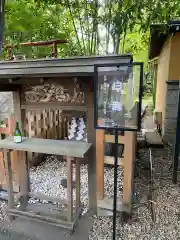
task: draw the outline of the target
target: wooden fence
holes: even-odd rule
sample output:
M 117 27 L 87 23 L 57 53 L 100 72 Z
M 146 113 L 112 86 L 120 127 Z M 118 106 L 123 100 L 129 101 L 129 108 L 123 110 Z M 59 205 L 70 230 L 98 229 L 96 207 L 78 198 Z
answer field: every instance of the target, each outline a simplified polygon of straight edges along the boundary
M 12 151 L 11 154 L 11 162 L 12 166 L 13 178 L 14 190 L 18 191 L 19 189 L 19 176 L 18 171 L 19 173 L 18 157 L 19 157 L 21 153 L 18 151 Z M 10 117 L 4 120 L 4 123 L 1 127 L 0 125 L 0 130 L 1 138 L 3 135 L 8 136 L 12 136 L 15 128 L 15 118 L 12 116 L 10 116 Z M 4 155 L 2 150 L 0 153 L 0 182 L 1 188 L 5 189 L 7 188 L 6 184 L 6 180 L 7 170 L 6 163 L 4 160 Z
M 68 129 L 69 121 L 71 121 L 70 116 L 65 115 L 61 110 L 51 109 L 41 109 L 43 110 L 38 109 L 30 110 L 26 109 L 25 111 L 24 124 L 24 135 L 28 137 L 33 137 L 35 136 L 40 138 L 57 139 L 63 139 L 67 137 L 68 133 Z

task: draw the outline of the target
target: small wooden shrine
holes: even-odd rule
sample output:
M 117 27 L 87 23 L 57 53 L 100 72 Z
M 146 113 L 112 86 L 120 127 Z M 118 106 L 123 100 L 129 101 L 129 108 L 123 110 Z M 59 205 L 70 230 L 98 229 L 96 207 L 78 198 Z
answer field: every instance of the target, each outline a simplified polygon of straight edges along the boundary
M 114 56 L 78 57 L 59 59 L 20 60 L 0 61 L 0 91 L 13 91 L 14 111 L 14 115 L 15 119 L 20 121 L 23 134 L 27 137 L 32 137 L 52 139 L 68 139 L 69 134 L 68 129 L 73 117 L 82 119 L 86 127 L 87 137 L 87 141 L 92 144 L 91 157 L 88 158 L 88 169 L 89 207 L 95 211 L 97 208 L 97 200 L 103 200 L 104 196 L 104 163 L 113 164 L 113 157 L 104 157 L 104 142 L 112 143 L 114 138 L 111 134 L 107 134 L 102 130 L 95 130 L 94 125 L 94 109 L 93 90 L 94 68 L 94 64 L 109 64 L 128 63 L 132 61 L 132 57 L 129 53 L 125 55 Z M 133 181 L 133 169 L 135 157 L 136 133 L 126 133 L 125 131 L 124 136 L 119 136 L 119 143 L 125 143 L 124 159 L 119 159 L 119 165 L 124 167 L 124 192 L 123 197 L 126 205 L 131 205 L 132 193 L 133 189 L 132 185 Z M 86 141 L 85 136 L 82 141 Z

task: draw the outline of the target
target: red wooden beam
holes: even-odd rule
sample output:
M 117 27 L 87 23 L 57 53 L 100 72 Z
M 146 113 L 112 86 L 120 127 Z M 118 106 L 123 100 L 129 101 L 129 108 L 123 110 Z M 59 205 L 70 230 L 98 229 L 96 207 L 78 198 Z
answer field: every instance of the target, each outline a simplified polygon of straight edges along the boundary
M 7 48 L 11 48 L 21 46 L 47 46 L 61 44 L 67 43 L 67 40 L 47 40 L 49 41 L 44 41 L 32 42 L 28 42 L 16 44 L 8 44 L 3 47 Z

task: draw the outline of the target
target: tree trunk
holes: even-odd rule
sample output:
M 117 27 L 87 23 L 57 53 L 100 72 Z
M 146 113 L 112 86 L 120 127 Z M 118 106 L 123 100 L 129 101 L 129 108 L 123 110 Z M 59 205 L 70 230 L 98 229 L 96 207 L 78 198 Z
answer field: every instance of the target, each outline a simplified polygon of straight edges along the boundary
M 120 40 L 120 33 L 119 33 L 114 37 L 116 37 L 113 42 L 114 44 L 114 52 L 115 54 L 119 54 Z

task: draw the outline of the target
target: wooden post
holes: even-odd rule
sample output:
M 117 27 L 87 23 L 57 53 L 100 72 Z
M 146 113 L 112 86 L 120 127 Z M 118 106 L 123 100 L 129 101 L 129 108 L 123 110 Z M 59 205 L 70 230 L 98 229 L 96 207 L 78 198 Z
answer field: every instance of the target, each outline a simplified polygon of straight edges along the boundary
M 76 158 L 75 161 L 76 159 L 76 210 L 77 212 L 80 206 L 80 159 Z
M 104 198 L 104 147 L 105 131 L 103 130 L 98 129 L 97 131 L 96 129 L 96 187 L 97 197 L 100 201 L 101 200 Z
M 90 89 L 90 86 L 86 86 L 85 97 L 85 103 L 87 107 L 88 111 L 87 109 L 87 136 L 88 142 L 92 143 L 92 147 L 90 151 L 89 150 L 88 161 L 88 181 L 89 201 L 89 209 L 93 211 L 95 214 L 97 211 L 97 207 L 96 188 L 96 131 L 94 127 L 94 109 L 93 96 L 93 92 L 90 92 L 89 87 Z
M 19 174 L 20 188 L 20 192 L 22 197 L 21 198 L 21 207 L 20 205 L 21 210 L 24 210 L 26 207 L 28 203 L 29 197 L 28 198 L 28 194 L 30 191 L 30 185 L 29 174 L 29 170 L 27 156 L 26 152 L 22 151 L 18 151 L 18 159 Z
M 134 173 L 134 167 L 136 155 L 136 137 L 137 137 L 135 132 L 125 132 L 125 139 L 124 156 L 125 160 L 124 161 L 124 172 L 123 191 L 123 204 L 125 204 L 129 209 L 129 211 L 131 211 L 132 205 L 131 206 L 132 202 L 133 187 Z
M 6 169 L 6 173 L 8 185 L 8 208 L 11 209 L 14 207 L 14 203 L 13 188 L 12 170 L 11 166 L 10 151 L 5 149 L 4 152 L 4 156 Z
M 57 44 L 54 42 L 52 46 L 52 57 L 57 58 L 57 53 L 58 55 L 57 48 Z
M 67 218 L 70 223 L 72 221 L 73 213 L 73 196 L 72 181 L 72 159 L 69 157 L 65 158 L 67 159 L 67 193 L 68 209 L 68 214 Z
M 118 138 L 118 142 L 122 144 L 124 144 L 124 158 L 123 162 L 124 168 L 123 192 L 123 203 L 128 206 L 125 208 L 129 210 L 127 211 L 131 211 L 131 207 L 133 190 L 134 168 L 134 163 L 136 155 L 136 133 L 134 132 L 125 132 L 124 136 L 119 136 Z M 107 142 L 111 143 L 110 142 L 114 143 L 114 136 L 112 135 L 106 135 L 104 130 L 96 130 L 96 188 L 97 196 L 98 200 L 103 200 L 104 196 L 104 143 Z

